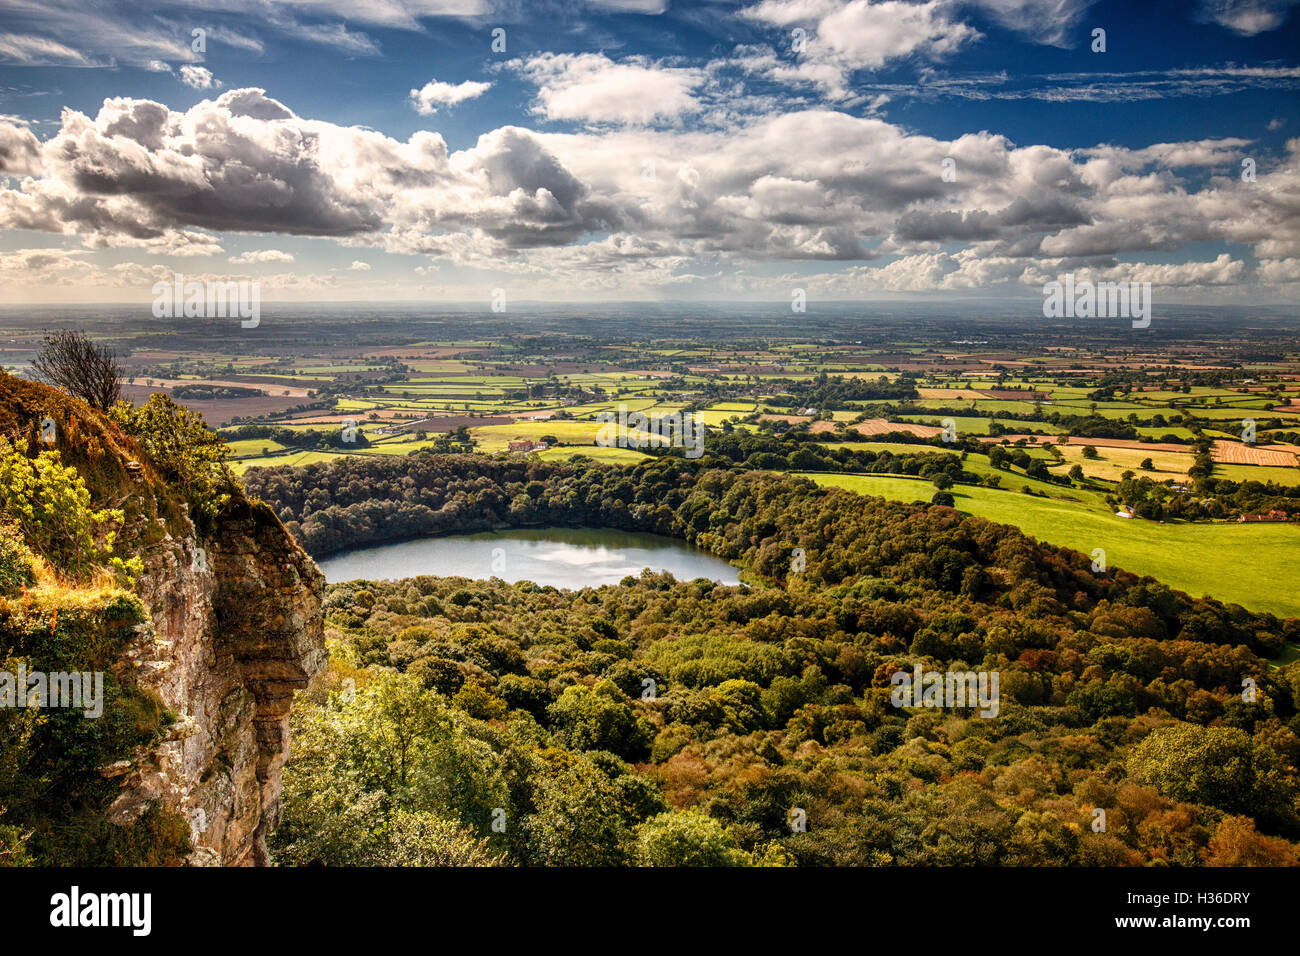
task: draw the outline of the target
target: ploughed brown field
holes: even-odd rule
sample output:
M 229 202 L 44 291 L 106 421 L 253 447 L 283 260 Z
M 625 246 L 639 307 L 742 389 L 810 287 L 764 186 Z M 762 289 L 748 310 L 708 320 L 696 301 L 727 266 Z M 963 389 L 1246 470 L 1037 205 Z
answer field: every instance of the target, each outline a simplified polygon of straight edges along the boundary
M 1212 443 L 1212 458 L 1216 463 L 1288 467 L 1294 467 L 1297 463 L 1297 457 L 1293 452 L 1272 447 L 1258 448 L 1235 442 L 1217 440 Z
M 896 432 L 904 432 L 926 438 L 938 436 L 943 432 L 942 428 L 912 423 L 892 422 L 882 418 L 869 419 L 855 425 L 849 426 L 849 430 L 856 431 L 868 437 Z M 834 422 L 819 421 L 810 425 L 810 432 L 819 433 L 835 432 Z
M 219 427 L 226 424 L 237 415 L 246 418 L 278 414 L 304 402 L 303 398 L 264 395 L 244 398 L 213 400 L 200 400 L 186 399 L 179 403 L 202 414 L 206 423 L 213 427 Z M 161 392 L 170 395 L 171 389 L 136 385 L 124 385 L 123 396 L 138 405 L 145 403 L 151 394 Z

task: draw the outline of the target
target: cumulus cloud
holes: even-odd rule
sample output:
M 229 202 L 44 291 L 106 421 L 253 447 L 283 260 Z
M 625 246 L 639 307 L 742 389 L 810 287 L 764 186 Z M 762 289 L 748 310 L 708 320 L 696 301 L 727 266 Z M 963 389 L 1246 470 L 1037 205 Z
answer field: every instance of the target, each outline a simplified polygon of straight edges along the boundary
M 742 57 L 740 65 L 779 81 L 814 84 L 836 99 L 847 97 L 849 76 L 856 70 L 878 70 L 893 61 L 913 57 L 936 61 L 981 37 L 978 30 L 959 20 L 950 19 L 951 5 L 942 0 L 915 3 L 893 0 L 764 0 L 741 13 L 745 18 L 790 32 L 791 38 L 784 46 L 797 55 L 793 60 L 780 59 L 772 49 Z M 804 30 L 805 45 L 796 50 L 793 29 Z
M 457 84 L 431 80 L 418 90 L 412 89 L 409 94 L 412 105 L 420 115 L 431 115 L 436 113 L 439 106 L 450 106 L 480 96 L 492 87 L 488 82 L 467 81 Z
M 222 87 L 222 83 L 214 77 L 211 71 L 204 67 L 191 65 L 183 65 L 180 70 L 182 82 L 195 89 L 213 89 Z
M 1251 140 L 1236 138 L 1221 138 L 1177 143 L 1161 143 L 1138 149 L 1102 146 L 1080 150 L 1079 155 L 1097 159 L 1124 169 L 1138 169 L 1152 165 L 1168 168 L 1229 166 L 1237 163 L 1244 154 L 1242 150 L 1251 144 Z
M 705 130 L 630 124 L 573 132 L 538 133 L 509 125 L 483 134 L 471 147 L 453 152 L 436 132 L 419 131 L 403 142 L 376 131 L 303 118 L 259 89 L 238 89 L 179 112 L 145 99 L 110 98 L 94 117 L 66 109 L 58 132 L 42 144 L 24 127 L 0 123 L 0 162 L 23 179 L 0 191 L 0 228 L 37 230 L 78 237 L 89 247 L 121 246 L 192 255 L 212 254 L 225 232 L 329 237 L 347 246 L 426 256 L 483 269 L 533 276 L 579 288 L 684 284 L 749 263 L 826 259 L 853 280 L 892 290 L 973 288 L 1000 282 L 1041 284 L 1049 268 L 1129 268 L 1118 261 L 1212 241 L 1249 246 L 1259 259 L 1284 263 L 1300 257 L 1300 139 L 1290 141 L 1282 157 L 1259 156 L 1255 182 L 1241 182 L 1238 159 L 1250 141 L 1230 138 L 1073 150 L 1015 143 L 986 131 L 946 140 L 920 135 L 881 119 L 818 109 L 750 118 L 739 125 Z M 1240 258 L 1220 258 L 1195 269 L 1154 264 L 1146 274 L 1152 282 L 1220 284 L 1250 279 Z M 273 249 L 232 258 L 241 263 L 283 261 Z M 1260 265 L 1259 278 L 1284 276 L 1288 265 Z
M 107 99 L 95 118 L 67 109 L 59 132 L 39 148 L 45 174 L 0 192 L 0 226 L 78 234 L 92 244 L 135 243 L 182 247 L 202 244 L 194 230 L 368 238 L 419 251 L 438 251 L 449 233 L 471 232 L 490 238 L 505 249 L 568 242 L 600 226 L 600 210 L 590 203 L 584 187 L 549 154 L 536 134 L 510 126 L 483 135 L 474 147 L 451 155 L 439 134 L 418 131 L 405 144 L 371 130 L 302 119 L 260 89 L 232 90 L 179 114 L 153 101 L 125 98 Z M 5 127 L 6 143 L 13 142 L 14 162 L 33 163 L 29 133 Z
M 40 170 L 40 144 L 36 137 L 27 127 L 7 122 L 0 122 L 0 173 L 17 176 L 35 174 Z
M 1258 263 L 1257 272 L 1260 281 L 1269 285 L 1276 285 L 1300 283 L 1300 256 L 1286 259 L 1263 259 Z
M 640 58 L 630 58 L 616 63 L 601 53 L 555 54 L 547 53 L 514 63 L 515 68 L 538 87 L 536 112 L 548 119 L 598 123 L 647 125 L 662 120 L 674 120 L 702 109 L 693 92 L 705 82 L 706 74 L 701 69 L 669 67 Z
M 351 263 L 350 268 L 353 271 L 370 271 L 372 267 L 367 262 L 356 260 Z

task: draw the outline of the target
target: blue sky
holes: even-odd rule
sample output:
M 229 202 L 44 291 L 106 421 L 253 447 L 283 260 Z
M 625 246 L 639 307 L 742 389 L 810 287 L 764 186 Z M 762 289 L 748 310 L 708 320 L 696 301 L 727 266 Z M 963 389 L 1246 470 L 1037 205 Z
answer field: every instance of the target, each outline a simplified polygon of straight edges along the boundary
M 147 301 L 153 281 L 173 275 L 260 281 L 264 299 L 486 301 L 497 288 L 516 300 L 786 299 L 799 287 L 813 300 L 1032 296 L 1064 271 L 1099 280 L 1151 281 L 1166 302 L 1292 303 L 1300 289 L 1300 18 L 1290 0 L 1131 3 L 1079 0 L 796 0 L 521 2 L 490 0 L 199 0 L 160 4 L 0 1 L 0 301 Z

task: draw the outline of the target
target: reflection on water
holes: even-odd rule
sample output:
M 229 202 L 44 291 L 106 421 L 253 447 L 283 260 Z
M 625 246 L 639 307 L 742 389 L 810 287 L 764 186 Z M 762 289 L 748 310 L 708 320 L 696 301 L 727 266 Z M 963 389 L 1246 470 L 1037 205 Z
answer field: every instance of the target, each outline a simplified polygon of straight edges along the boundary
M 318 562 L 328 581 L 397 579 L 419 575 L 460 576 L 485 579 L 495 576 L 509 582 L 528 580 L 538 584 L 571 589 L 617 583 L 627 575 L 637 576 L 645 568 L 668 571 L 681 582 L 701 577 L 731 585 L 739 584 L 735 567 L 675 539 L 662 536 L 603 529 L 546 528 L 434 537 L 354 550 Z

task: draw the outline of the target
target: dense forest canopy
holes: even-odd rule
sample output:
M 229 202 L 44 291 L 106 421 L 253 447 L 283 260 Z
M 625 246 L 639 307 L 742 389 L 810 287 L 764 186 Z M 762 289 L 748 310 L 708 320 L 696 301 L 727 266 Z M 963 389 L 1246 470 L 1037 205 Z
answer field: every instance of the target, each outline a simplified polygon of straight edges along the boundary
M 279 861 L 300 863 L 726 864 L 735 865 L 1297 863 L 1300 664 L 1270 667 L 1300 624 L 1180 593 L 1124 572 L 1093 573 L 1086 556 L 1034 542 L 1015 530 L 945 508 L 887 503 L 785 476 L 723 469 L 668 456 L 628 468 L 467 456 L 419 455 L 250 472 L 245 480 L 315 553 L 394 537 L 538 524 L 599 526 L 671 534 L 743 567 L 750 583 L 734 588 L 647 572 L 618 586 L 569 592 L 531 584 L 430 577 L 333 585 L 326 605 L 334 664 L 295 713 L 294 756 L 286 771 L 284 820 L 272 843 Z M 919 666 L 925 671 L 998 673 L 999 713 L 989 720 L 970 707 L 897 707 L 891 700 L 891 676 Z

